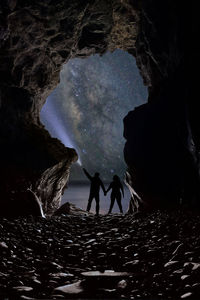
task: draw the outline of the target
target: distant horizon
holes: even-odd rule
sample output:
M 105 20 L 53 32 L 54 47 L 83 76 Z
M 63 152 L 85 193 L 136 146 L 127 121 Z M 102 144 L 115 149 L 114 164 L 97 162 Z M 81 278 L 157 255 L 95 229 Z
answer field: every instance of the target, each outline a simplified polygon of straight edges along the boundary
M 72 182 L 68 184 L 68 188 L 66 188 L 62 197 L 61 205 L 67 202 L 69 202 L 86 211 L 90 190 L 90 182 L 85 181 L 79 185 L 76 180 L 74 184 Z M 110 203 L 110 199 L 111 191 L 108 192 L 105 196 L 102 189 L 100 189 L 100 214 L 107 214 L 109 209 Z M 122 197 L 122 205 L 125 213 L 128 209 L 129 204 L 131 196 L 128 188 L 125 184 L 124 187 L 124 197 Z M 92 213 L 95 213 L 96 202 L 93 199 L 91 210 Z M 113 208 L 113 213 L 116 213 L 120 211 L 116 202 Z M 104 182 L 104 185 L 106 189 L 107 189 L 110 182 Z
M 74 180 L 69 180 L 68 183 L 69 186 L 70 184 L 74 185 L 72 184 L 77 185 L 81 184 L 86 185 L 90 185 L 90 181 L 86 179 L 87 180 L 76 180 L 72 179 Z M 102 180 L 103 182 L 103 183 L 107 184 L 111 183 L 112 179 L 110 181 L 106 180 Z M 121 180 L 122 184 L 126 186 L 126 184 L 122 181 L 124 180 Z

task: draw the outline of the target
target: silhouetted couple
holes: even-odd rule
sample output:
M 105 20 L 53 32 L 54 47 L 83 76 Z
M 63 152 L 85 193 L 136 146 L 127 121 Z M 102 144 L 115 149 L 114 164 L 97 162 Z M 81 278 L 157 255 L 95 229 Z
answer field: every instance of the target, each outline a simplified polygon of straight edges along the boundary
M 120 181 L 119 177 L 116 175 L 113 176 L 113 180 L 110 184 L 106 192 L 104 185 L 99 176 L 101 174 L 97 173 L 94 173 L 96 174 L 92 177 L 83 167 L 83 170 L 85 174 L 91 182 L 90 193 L 88 201 L 87 210 L 89 212 L 91 208 L 92 200 L 95 199 L 96 203 L 96 214 L 98 217 L 99 213 L 99 201 L 100 201 L 99 197 L 100 187 L 101 187 L 103 191 L 105 196 L 106 196 L 107 192 L 112 189 L 111 196 L 111 201 L 109 211 L 108 213 L 111 213 L 114 205 L 115 199 L 116 199 L 121 213 L 123 213 L 121 202 L 121 191 L 124 198 L 124 193 L 123 186 Z

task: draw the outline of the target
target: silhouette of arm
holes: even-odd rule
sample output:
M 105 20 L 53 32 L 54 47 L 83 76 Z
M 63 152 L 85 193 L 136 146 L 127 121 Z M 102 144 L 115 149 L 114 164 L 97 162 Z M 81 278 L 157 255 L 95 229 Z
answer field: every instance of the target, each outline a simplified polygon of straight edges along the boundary
M 124 196 L 124 189 L 122 184 L 120 182 L 120 188 L 122 192 L 123 198 Z
M 107 192 L 112 189 L 112 183 L 111 183 L 108 188 L 106 192 Z
M 85 174 L 88 178 L 90 181 L 92 178 L 92 177 L 87 171 L 84 167 L 83 170 Z
M 105 195 L 106 191 L 106 190 L 102 181 L 100 179 L 100 185 Z

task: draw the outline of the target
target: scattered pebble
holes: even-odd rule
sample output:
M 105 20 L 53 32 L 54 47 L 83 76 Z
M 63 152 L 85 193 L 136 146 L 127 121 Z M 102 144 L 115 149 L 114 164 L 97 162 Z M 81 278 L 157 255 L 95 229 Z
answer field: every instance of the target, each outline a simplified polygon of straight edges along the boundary
M 0 299 L 64 299 L 74 297 L 92 298 L 159 299 L 183 299 L 187 298 L 200 299 L 200 247 L 200 237 L 198 233 L 200 228 L 200 216 L 190 212 L 175 211 L 170 213 L 157 211 L 153 213 L 144 213 L 137 216 L 115 214 L 96 217 L 92 215 L 82 214 L 55 216 L 50 218 L 32 217 L 13 219 L 0 218 Z
M 191 297 L 193 295 L 191 294 L 193 293 L 189 292 L 184 294 L 181 296 L 181 299 L 185 299 Z
M 83 289 L 81 285 L 81 281 L 78 281 L 78 282 L 71 284 L 66 285 L 58 287 L 54 289 L 54 292 L 60 292 L 64 294 L 74 294 L 72 295 L 83 293 Z

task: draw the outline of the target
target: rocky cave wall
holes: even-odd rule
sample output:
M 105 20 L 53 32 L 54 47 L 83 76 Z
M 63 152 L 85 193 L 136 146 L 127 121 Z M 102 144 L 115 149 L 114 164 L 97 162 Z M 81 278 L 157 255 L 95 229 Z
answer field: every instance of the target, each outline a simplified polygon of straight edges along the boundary
M 0 138 L 1 160 L 0 164 L 1 214 L 8 214 L 15 215 L 27 213 L 26 208 L 29 204 L 29 196 L 26 191 L 29 187 L 39 198 L 42 203 L 45 213 L 50 214 L 59 206 L 63 190 L 67 183 L 71 163 L 77 161 L 77 155 L 74 149 L 65 148 L 60 141 L 51 138 L 40 122 L 39 117 L 40 110 L 50 92 L 55 88 L 59 80 L 59 74 L 63 63 L 74 57 L 86 57 L 95 53 L 102 54 L 108 50 L 112 51 L 116 48 L 124 48 L 128 51 L 133 52 L 136 37 L 135 16 L 132 9 L 128 11 L 121 1 L 63 1 L 49 0 L 45 1 L 35 0 L 1 0 L 0 5 Z
M 144 201 L 142 205 L 147 208 L 175 206 L 181 203 L 185 206 L 192 206 L 199 207 L 200 201 L 199 186 L 199 143 L 200 139 L 199 128 L 199 101 L 198 80 L 199 60 L 198 56 L 199 48 L 196 42 L 199 35 L 199 18 L 197 14 L 197 6 L 194 2 L 189 5 L 180 1 L 155 1 L 139 1 L 138 9 L 139 17 L 138 33 L 136 45 L 136 61 L 146 84 L 149 89 L 149 95 L 148 104 L 142 106 L 129 113 L 124 120 L 126 144 L 124 152 L 126 161 L 129 167 L 132 185 Z
M 194 65 L 198 68 L 198 50 L 191 48 L 198 37 L 198 18 L 195 4 L 190 4 L 190 14 L 187 7 L 181 1 L 159 1 L 105 0 L 75 1 L 53 0 L 1 0 L 0 5 L 0 139 L 1 155 L 0 182 L 2 208 L 1 213 L 22 214 L 23 203 L 28 201 L 26 191 L 29 187 L 39 198 L 42 203 L 45 213 L 50 214 L 59 206 L 61 195 L 68 178 L 70 165 L 78 158 L 73 149 L 65 148 L 60 141 L 51 138 L 40 122 L 39 113 L 46 98 L 57 85 L 62 64 L 74 57 L 86 57 L 95 53 L 101 54 L 119 48 L 129 52 L 135 56 L 145 83 L 149 88 L 149 103 L 128 114 L 124 121 L 126 138 L 125 155 L 134 188 L 151 206 L 170 201 L 177 202 L 181 195 L 185 199 L 192 190 L 192 199 L 198 199 L 198 156 L 199 138 L 197 88 L 197 78 L 194 73 Z

